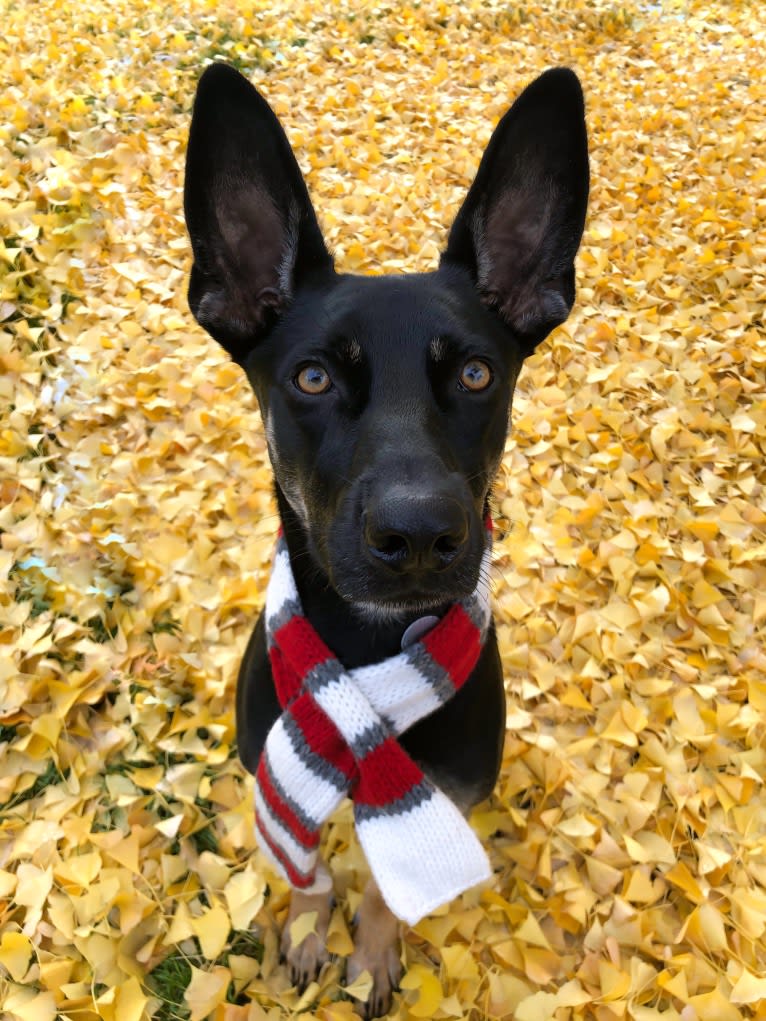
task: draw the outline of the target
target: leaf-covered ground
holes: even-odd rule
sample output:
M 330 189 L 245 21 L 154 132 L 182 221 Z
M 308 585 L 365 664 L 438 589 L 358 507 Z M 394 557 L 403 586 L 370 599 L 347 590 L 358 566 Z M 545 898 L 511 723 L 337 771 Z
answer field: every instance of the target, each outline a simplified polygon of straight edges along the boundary
M 241 373 L 194 324 L 184 302 L 189 253 L 181 216 L 183 153 L 195 80 L 207 60 L 227 58 L 265 90 L 294 143 L 341 267 L 370 273 L 431 268 L 493 124 L 520 88 L 545 67 L 565 63 L 580 72 L 586 92 L 594 177 L 590 213 L 580 257 L 577 310 L 524 369 L 497 493 L 496 599 L 510 716 L 502 776 L 494 799 L 474 816 L 497 871 L 493 887 L 467 895 L 405 935 L 405 974 L 393 1017 L 720 1021 L 766 1017 L 766 467 L 766 343 L 764 336 L 766 177 L 766 37 L 761 3 L 692 1 L 615 5 L 596 0 L 375 3 L 97 0 L 3 0 L 0 48 L 0 970 L 1 1016 L 22 1021 L 85 1020 L 349 1018 L 339 979 L 365 871 L 347 812 L 328 828 L 339 898 L 330 937 L 337 960 L 300 999 L 278 959 L 276 928 L 286 913 L 287 889 L 264 870 L 253 841 L 250 786 L 235 757 L 232 704 L 236 666 L 263 595 L 275 526 L 260 420 Z

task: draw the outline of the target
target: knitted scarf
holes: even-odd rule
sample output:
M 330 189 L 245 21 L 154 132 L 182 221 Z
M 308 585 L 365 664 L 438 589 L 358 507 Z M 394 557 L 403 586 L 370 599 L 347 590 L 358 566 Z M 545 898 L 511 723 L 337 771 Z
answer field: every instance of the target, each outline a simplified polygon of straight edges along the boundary
M 488 859 L 472 829 L 452 801 L 428 780 L 396 738 L 449 700 L 469 677 L 479 657 L 490 618 L 488 587 L 490 530 L 477 588 L 467 599 L 453 605 L 430 631 L 399 654 L 371 665 L 346 671 L 303 615 L 284 537 L 278 540 L 265 606 L 267 643 L 277 695 L 283 712 L 270 731 L 257 769 L 255 792 L 256 820 L 262 850 L 293 887 L 313 892 L 329 889 L 329 876 L 317 866 L 320 828 L 346 795 L 352 797 L 357 834 L 384 900 L 396 916 L 411 924 L 491 875 Z

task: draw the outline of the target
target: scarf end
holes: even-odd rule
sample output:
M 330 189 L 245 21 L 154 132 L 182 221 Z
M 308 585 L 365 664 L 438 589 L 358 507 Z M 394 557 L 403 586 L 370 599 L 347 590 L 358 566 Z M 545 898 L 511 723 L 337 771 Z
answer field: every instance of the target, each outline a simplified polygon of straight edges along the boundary
M 493 874 L 488 857 L 476 835 L 454 804 L 438 789 L 432 787 L 428 797 L 403 814 L 356 815 L 357 833 L 382 897 L 395 916 L 410 925 L 414 925 L 431 912 L 468 890 L 491 879 Z
M 473 888 L 490 881 L 494 876 L 487 860 L 485 868 L 479 871 L 472 877 L 466 876 L 451 889 L 444 888 L 429 900 L 422 896 L 415 897 L 411 899 L 395 898 L 396 904 L 390 903 L 382 889 L 381 894 L 394 915 L 409 926 L 413 927 L 426 917 L 444 905 L 450 903 L 462 894 Z

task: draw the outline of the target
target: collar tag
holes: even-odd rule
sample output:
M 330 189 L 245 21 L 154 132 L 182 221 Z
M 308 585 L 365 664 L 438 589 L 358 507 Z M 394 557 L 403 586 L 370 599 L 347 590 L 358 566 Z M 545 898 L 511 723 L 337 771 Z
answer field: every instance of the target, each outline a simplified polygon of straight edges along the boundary
M 413 621 L 405 630 L 401 639 L 401 650 L 405 649 L 419 639 L 434 627 L 439 621 L 439 617 L 432 615 L 427 615 Z

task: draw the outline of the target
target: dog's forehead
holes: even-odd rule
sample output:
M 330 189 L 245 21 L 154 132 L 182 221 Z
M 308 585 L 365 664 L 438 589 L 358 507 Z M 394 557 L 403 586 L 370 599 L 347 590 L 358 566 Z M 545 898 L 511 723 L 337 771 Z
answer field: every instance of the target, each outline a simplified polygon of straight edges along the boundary
M 444 333 L 458 333 L 467 329 L 465 313 L 454 293 L 441 282 L 437 274 L 371 277 L 342 276 L 337 285 L 326 298 L 324 308 L 328 330 L 335 335 L 355 342 L 364 350 L 385 341 L 387 347 L 394 345 L 424 344 Z

